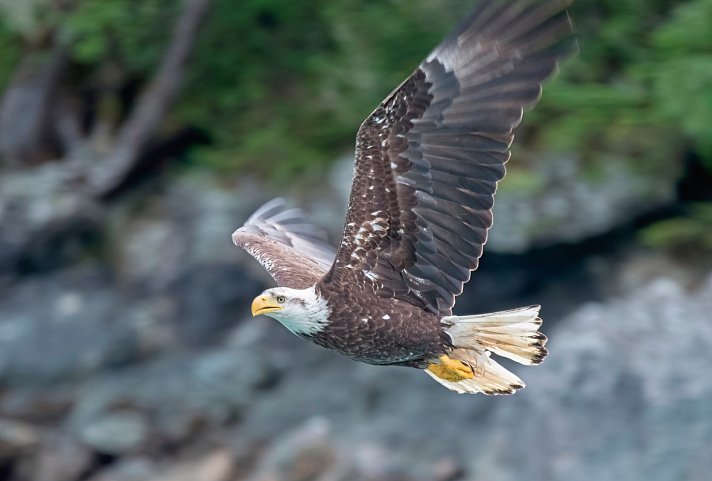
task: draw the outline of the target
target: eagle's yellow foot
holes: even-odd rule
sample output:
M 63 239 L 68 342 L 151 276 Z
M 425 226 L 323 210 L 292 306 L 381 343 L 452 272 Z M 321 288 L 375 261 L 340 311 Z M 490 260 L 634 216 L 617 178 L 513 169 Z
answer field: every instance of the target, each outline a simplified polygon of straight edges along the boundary
M 430 364 L 427 369 L 436 376 L 446 381 L 455 382 L 474 378 L 474 373 L 471 367 L 461 361 L 452 359 L 448 355 L 443 355 L 439 357 L 438 361 Z

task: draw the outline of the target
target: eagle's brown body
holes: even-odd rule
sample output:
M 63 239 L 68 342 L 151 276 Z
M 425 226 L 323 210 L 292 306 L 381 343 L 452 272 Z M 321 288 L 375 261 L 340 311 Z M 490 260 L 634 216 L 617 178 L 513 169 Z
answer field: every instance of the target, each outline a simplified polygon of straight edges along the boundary
M 340 321 L 329 324 L 323 331 L 307 338 L 319 345 L 336 351 L 354 360 L 377 365 L 397 365 L 424 368 L 435 359 L 446 353 L 446 346 L 452 347 L 438 316 L 400 300 L 379 297 L 373 290 L 360 288 L 357 283 L 349 285 L 341 285 L 337 288 L 326 284 L 316 291 L 323 296 L 332 310 L 330 317 Z M 358 299 L 358 303 L 342 304 L 341 299 L 345 290 L 348 297 Z
M 455 299 L 477 266 L 492 223 L 492 208 L 497 184 L 504 176 L 514 131 L 525 109 L 539 100 L 542 81 L 552 74 L 559 59 L 572 51 L 571 23 L 565 9 L 570 0 L 481 0 L 474 10 L 362 124 L 357 135 L 355 171 L 343 235 L 336 253 L 298 212 L 284 210 L 282 203 L 270 203 L 258 211 L 233 236 L 233 241 L 258 259 L 283 289 L 268 290 L 254 302 L 253 312 L 270 314 L 300 336 L 359 361 L 424 368 L 441 383 L 458 392 L 510 393 L 523 386 L 521 381 L 489 358 L 490 351 L 525 364 L 537 364 L 546 354 L 544 336 L 536 332 L 540 323 L 537 306 L 479 316 L 451 316 Z

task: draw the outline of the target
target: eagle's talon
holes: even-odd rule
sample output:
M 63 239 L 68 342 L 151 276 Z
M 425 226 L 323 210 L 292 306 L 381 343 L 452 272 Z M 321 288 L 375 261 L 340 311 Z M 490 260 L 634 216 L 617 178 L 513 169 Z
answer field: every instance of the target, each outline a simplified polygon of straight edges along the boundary
M 438 358 L 438 361 L 430 364 L 427 369 L 439 378 L 452 382 L 456 382 L 474 378 L 474 371 L 470 366 L 461 361 L 453 359 L 446 355 L 443 355 Z

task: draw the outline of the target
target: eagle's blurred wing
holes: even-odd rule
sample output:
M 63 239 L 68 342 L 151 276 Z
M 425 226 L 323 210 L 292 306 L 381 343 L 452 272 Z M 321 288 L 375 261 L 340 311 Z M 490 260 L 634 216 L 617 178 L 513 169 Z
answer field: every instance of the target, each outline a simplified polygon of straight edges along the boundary
M 253 256 L 269 273 L 280 286 L 302 289 L 313 285 L 327 272 L 335 256 L 335 249 L 327 242 L 325 232 L 308 221 L 300 209 L 288 209 L 283 199 L 279 198 L 271 201 L 262 206 L 246 221 L 245 225 L 234 232 L 232 236 L 233 242 Z

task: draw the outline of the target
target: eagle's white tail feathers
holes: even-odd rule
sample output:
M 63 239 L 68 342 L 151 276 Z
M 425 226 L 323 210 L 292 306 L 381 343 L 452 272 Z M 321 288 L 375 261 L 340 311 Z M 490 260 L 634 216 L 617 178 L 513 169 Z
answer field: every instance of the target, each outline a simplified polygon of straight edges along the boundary
M 525 365 L 540 364 L 548 353 L 544 346 L 547 340 L 546 336 L 538 331 L 543 321 L 538 317 L 540 306 L 533 305 L 527 307 L 486 314 L 444 317 L 441 322 L 452 325 L 445 330 L 450 336 L 455 347 L 469 349 L 483 349 Z
M 455 348 L 449 355 L 453 359 L 461 361 L 473 368 L 474 378 L 457 381 L 449 381 L 438 377 L 429 371 L 425 371 L 441 384 L 454 391 L 462 393 L 510 394 L 524 387 L 524 383 L 515 375 L 489 357 L 490 352 L 510 359 L 523 365 L 532 365 L 541 363 L 548 352 L 545 348 L 547 338 L 538 330 L 543 321 L 538 317 L 540 306 L 534 305 L 527 307 L 486 314 L 443 317 L 442 322 L 447 326 L 446 331 L 449 335 Z

